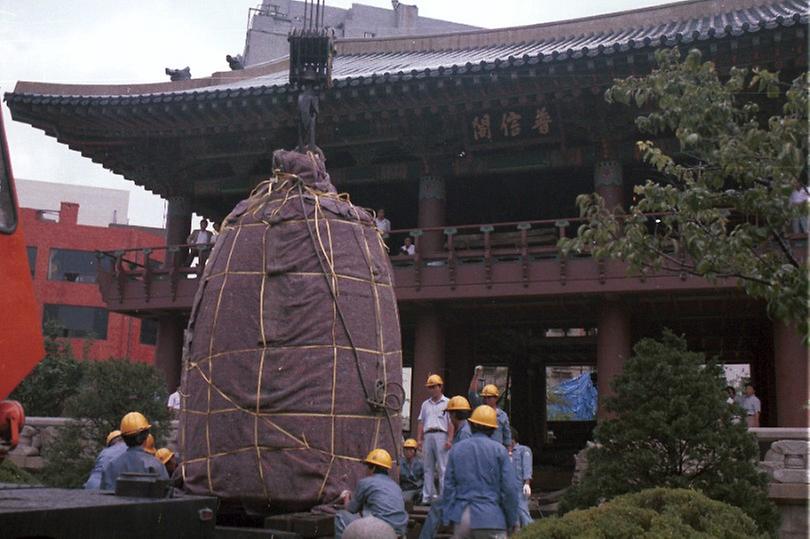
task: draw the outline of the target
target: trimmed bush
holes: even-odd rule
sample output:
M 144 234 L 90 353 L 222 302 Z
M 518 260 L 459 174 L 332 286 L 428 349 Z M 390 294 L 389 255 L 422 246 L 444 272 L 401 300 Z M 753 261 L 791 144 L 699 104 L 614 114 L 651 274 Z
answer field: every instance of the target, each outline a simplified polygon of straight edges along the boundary
M 779 516 L 775 506 L 767 499 L 766 476 L 756 468 L 759 454 L 755 437 L 735 418 L 740 411 L 726 403 L 725 382 L 722 367 L 702 354 L 688 351 L 684 339 L 667 331 L 661 340 L 643 339 L 634 347 L 634 356 L 626 362 L 623 372 L 612 381 L 616 395 L 604 401 L 613 418 L 599 423 L 593 436 L 599 445 L 588 450 L 588 466 L 580 483 L 570 489 L 562 499 L 560 509 L 564 513 L 573 509 L 593 507 L 616 496 L 655 487 L 696 489 L 711 498 L 738 507 L 758 524 L 760 531 L 774 534 L 778 526 Z
M 713 500 L 695 490 L 656 488 L 620 496 L 597 507 L 569 512 L 562 517 L 552 517 L 535 522 L 517 535 L 518 539 L 559 539 L 600 538 L 621 539 L 656 538 L 737 539 L 766 538 L 767 534 L 760 533 L 755 522 L 740 509 L 725 503 Z

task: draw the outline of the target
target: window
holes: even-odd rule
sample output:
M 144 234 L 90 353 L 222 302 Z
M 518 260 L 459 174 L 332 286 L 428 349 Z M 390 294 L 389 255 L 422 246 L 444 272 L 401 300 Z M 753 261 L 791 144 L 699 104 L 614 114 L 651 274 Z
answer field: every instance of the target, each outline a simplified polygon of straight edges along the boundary
M 105 269 L 111 269 L 111 260 L 108 258 L 98 259 L 95 252 L 63 249 L 51 249 L 50 253 L 48 275 L 48 280 L 55 280 L 85 283 L 95 283 L 99 264 Z
M 147 345 L 157 345 L 158 322 L 155 320 L 146 318 L 141 320 L 140 337 L 140 343 Z
M 31 276 L 33 279 L 35 276 L 36 265 L 37 251 L 37 246 L 27 246 L 27 252 L 28 260 Z
M 61 327 L 61 337 L 89 337 L 104 341 L 107 337 L 108 311 L 104 308 L 51 304 L 45 304 L 43 311 L 43 323 L 53 321 Z
M 9 233 L 15 231 L 17 219 L 14 203 L 9 167 L 6 161 L 7 157 L 6 152 L 0 148 L 0 232 Z M 0 135 L 2 135 L 2 139 L 0 139 L 0 146 L 4 147 L 5 143 L 5 139 L 2 122 L 0 120 Z

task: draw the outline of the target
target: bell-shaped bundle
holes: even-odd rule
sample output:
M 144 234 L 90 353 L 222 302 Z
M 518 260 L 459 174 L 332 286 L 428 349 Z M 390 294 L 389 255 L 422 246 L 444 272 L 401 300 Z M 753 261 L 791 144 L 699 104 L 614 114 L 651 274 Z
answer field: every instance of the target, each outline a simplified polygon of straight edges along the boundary
M 195 494 L 212 494 L 256 512 L 303 510 L 336 499 L 343 488 L 352 488 L 365 471 L 364 458 L 373 448 L 385 448 L 393 455 L 400 455 L 402 390 L 401 343 L 397 306 L 386 248 L 370 214 L 334 191 L 320 154 L 278 151 L 274 153 L 275 177 L 261 184 L 227 216 L 204 272 L 191 313 L 184 352 L 179 442 L 185 490 Z

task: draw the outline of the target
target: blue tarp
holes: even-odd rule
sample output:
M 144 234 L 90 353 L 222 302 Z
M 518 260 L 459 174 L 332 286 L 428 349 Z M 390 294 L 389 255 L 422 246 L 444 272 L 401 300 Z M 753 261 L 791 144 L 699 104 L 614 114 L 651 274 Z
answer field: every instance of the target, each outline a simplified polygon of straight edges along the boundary
M 576 420 L 583 421 L 594 420 L 596 416 L 597 398 L 597 391 L 592 382 L 590 373 L 584 373 L 579 376 L 561 383 L 551 389 L 557 403 L 549 403 L 548 408 L 548 420 Z

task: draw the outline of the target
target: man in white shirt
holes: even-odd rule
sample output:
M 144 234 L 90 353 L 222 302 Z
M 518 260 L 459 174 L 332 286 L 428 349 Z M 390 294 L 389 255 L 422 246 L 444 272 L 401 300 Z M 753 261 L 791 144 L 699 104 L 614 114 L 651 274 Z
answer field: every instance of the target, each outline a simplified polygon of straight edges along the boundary
M 415 252 L 415 247 L 411 238 L 409 236 L 404 239 L 404 243 L 400 248 L 400 254 L 408 256 L 414 256 Z
M 187 243 L 190 245 L 200 246 L 191 248 L 187 259 L 186 266 L 191 266 L 194 257 L 198 257 L 200 266 L 204 265 L 206 259 L 209 252 L 210 246 L 213 242 L 213 232 L 208 229 L 209 222 L 204 217 L 200 222 L 200 228 L 191 232 L 187 239 Z
M 746 422 L 748 427 L 759 427 L 760 425 L 761 402 L 755 394 L 755 387 L 750 383 L 745 386 L 745 394 L 740 400 L 739 405 L 745 410 L 746 416 Z
M 790 203 L 791 207 L 800 206 L 802 214 L 800 216 L 792 218 L 791 222 L 792 226 L 792 230 L 793 234 L 808 233 L 808 209 L 807 204 L 810 199 L 810 195 L 807 187 L 796 181 L 794 184 L 794 190 L 790 196 Z
M 389 220 L 385 216 L 385 210 L 381 208 L 376 211 L 375 225 L 382 235 L 383 239 L 386 240 L 388 239 L 391 229 L 391 224 Z
M 418 419 L 416 440 L 418 447 L 423 450 L 424 481 L 422 495 L 423 503 L 431 503 L 439 497 L 443 489 L 447 458 L 454 432 L 446 410 L 449 399 L 443 395 L 443 380 L 439 375 L 433 374 L 428 377 L 426 385 L 430 392 L 431 397 L 423 402 Z M 437 493 L 435 485 L 436 474 L 438 474 L 439 488 Z
M 179 412 L 180 408 L 180 400 L 179 385 L 175 391 L 169 397 L 167 403 L 167 407 L 171 415 L 175 415 Z

